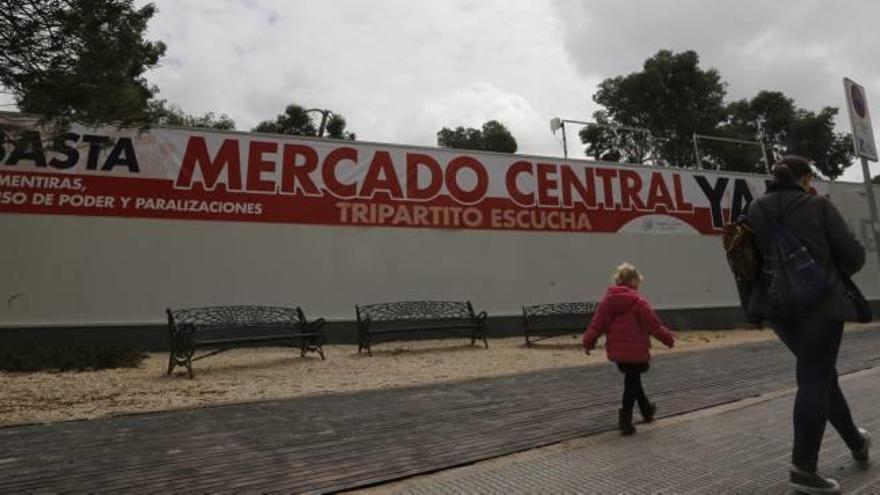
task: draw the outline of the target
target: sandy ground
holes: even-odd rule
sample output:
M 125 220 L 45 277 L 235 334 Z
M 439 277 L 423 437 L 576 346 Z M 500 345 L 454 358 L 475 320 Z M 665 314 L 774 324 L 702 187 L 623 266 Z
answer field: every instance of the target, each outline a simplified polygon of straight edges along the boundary
M 166 376 L 167 353 L 151 353 L 140 367 L 86 372 L 0 373 L 0 425 L 39 423 L 101 417 L 128 413 L 167 410 L 327 393 L 389 388 L 512 374 L 543 369 L 606 363 L 604 350 L 600 349 L 586 357 L 579 345 L 579 335 L 548 340 L 530 348 L 524 348 L 521 337 L 490 339 L 490 349 L 469 346 L 458 339 L 389 343 L 374 347 L 374 357 L 358 356 L 356 345 L 325 346 L 326 360 L 315 357 L 300 358 L 298 350 L 279 347 L 232 350 L 194 363 L 195 379 L 188 379 L 181 369 L 171 376 Z M 669 350 L 655 342 L 654 354 L 686 352 L 728 345 L 762 341 L 773 337 L 772 332 L 764 330 L 680 331 L 675 349 Z

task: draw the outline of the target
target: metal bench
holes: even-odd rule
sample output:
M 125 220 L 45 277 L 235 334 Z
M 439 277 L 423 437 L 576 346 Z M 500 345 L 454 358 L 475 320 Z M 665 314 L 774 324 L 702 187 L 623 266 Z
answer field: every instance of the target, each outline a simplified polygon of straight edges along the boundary
M 597 305 L 593 302 L 570 302 L 566 303 L 557 303 L 523 306 L 523 328 L 526 346 L 530 346 L 535 343 L 546 339 L 585 331 L 591 319 Z
M 359 355 L 365 348 L 371 357 L 371 345 L 396 340 L 403 334 L 427 332 L 441 332 L 470 338 L 472 346 L 480 339 L 488 349 L 486 324 L 487 312 L 475 313 L 470 301 L 406 301 L 402 302 L 381 303 L 356 306 L 358 329 Z
M 303 358 L 307 352 L 316 352 L 324 360 L 323 345 L 326 337 L 323 332 L 324 318 L 309 322 L 300 307 L 248 306 L 217 306 L 171 310 L 167 309 L 170 350 L 168 376 L 178 366 L 187 367 L 189 378 L 193 377 L 192 362 L 243 345 L 279 341 L 297 341 Z M 198 348 L 213 348 L 210 352 L 194 357 Z

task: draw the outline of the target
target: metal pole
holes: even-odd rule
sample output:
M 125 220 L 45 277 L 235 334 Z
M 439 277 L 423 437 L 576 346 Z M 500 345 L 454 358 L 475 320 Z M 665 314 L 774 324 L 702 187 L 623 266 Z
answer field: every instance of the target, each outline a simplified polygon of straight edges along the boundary
M 323 110 L 321 113 L 322 117 L 318 133 L 318 137 L 323 137 L 324 132 L 329 113 L 331 113 L 327 110 Z
M 326 109 L 313 108 L 305 110 L 305 114 L 316 112 L 320 113 L 322 117 L 317 134 L 317 137 L 323 137 L 324 132 L 328 118 L 328 115 L 332 114 L 332 112 Z
M 877 205 L 873 189 L 873 185 L 868 164 L 868 161 L 866 157 L 862 156 L 861 161 L 864 178 L 867 199 L 869 203 L 869 210 L 871 217 L 871 229 L 874 235 L 875 251 L 878 257 L 878 263 L 880 263 L 880 232 L 878 228 L 879 223 L 878 216 Z
M 762 160 L 765 166 L 765 172 L 770 175 L 770 164 L 768 158 L 764 141 L 761 138 L 760 143 L 762 155 Z
M 697 134 L 695 132 L 693 135 L 693 140 L 696 162 L 696 167 L 698 168 L 702 168 L 702 158 L 699 151 L 698 140 Z
M 562 121 L 561 124 L 562 136 L 563 140 L 564 154 L 564 158 L 567 159 L 568 157 L 567 148 L 567 144 L 565 128 L 565 121 Z

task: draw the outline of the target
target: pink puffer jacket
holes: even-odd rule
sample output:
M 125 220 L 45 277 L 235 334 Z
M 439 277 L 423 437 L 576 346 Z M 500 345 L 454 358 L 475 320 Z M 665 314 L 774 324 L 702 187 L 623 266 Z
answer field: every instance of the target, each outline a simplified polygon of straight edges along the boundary
M 583 336 L 583 345 L 586 351 L 593 349 L 597 340 L 602 334 L 606 334 L 606 350 L 609 360 L 622 363 L 638 363 L 650 361 L 650 336 L 652 335 L 668 347 L 674 347 L 674 338 L 670 331 L 664 326 L 647 301 L 637 290 L 625 285 L 616 285 L 608 289 L 594 315 L 589 327 Z

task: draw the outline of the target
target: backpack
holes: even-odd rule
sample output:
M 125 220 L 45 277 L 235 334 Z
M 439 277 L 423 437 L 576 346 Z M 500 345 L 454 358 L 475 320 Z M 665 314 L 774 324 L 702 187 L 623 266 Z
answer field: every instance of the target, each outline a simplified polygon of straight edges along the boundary
M 760 257 L 756 245 L 755 234 L 747 223 L 745 215 L 741 215 L 736 221 L 725 226 L 722 233 L 722 242 L 729 266 L 737 282 L 742 282 L 753 284 L 758 281 L 760 273 Z
M 829 290 L 828 270 L 815 260 L 802 242 L 787 226 L 783 220 L 784 216 L 803 204 L 808 198 L 795 202 L 776 217 L 771 216 L 759 201 L 758 206 L 762 209 L 770 227 L 766 246 L 762 251 L 760 278 L 766 295 L 771 303 L 777 306 L 796 309 L 812 306 L 820 302 Z

